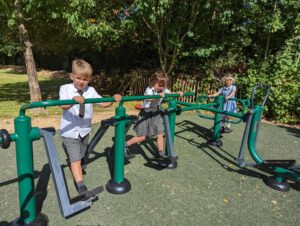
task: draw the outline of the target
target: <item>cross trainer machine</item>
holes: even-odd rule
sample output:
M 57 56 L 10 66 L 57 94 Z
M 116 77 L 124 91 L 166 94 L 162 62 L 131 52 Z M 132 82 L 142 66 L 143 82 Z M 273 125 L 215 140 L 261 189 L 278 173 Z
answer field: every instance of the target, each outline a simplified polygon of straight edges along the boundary
M 246 124 L 245 128 L 238 158 L 238 164 L 242 167 L 250 166 L 259 168 L 264 169 L 274 174 L 266 179 L 265 183 L 272 188 L 279 191 L 289 191 L 289 183 L 285 180 L 288 178 L 297 182 L 300 182 L 300 164 L 296 164 L 296 160 L 291 159 L 285 160 L 264 160 L 259 154 L 256 147 L 257 140 L 261 124 L 261 120 L 263 111 L 270 92 L 270 85 L 263 85 L 259 84 L 254 87 L 251 94 L 251 102 L 249 110 L 245 118 Z M 254 105 L 255 92 L 257 88 L 265 90 L 265 95 L 261 104 Z M 247 141 L 249 151 L 252 158 L 255 162 L 253 163 L 246 163 L 244 159 L 244 147 Z

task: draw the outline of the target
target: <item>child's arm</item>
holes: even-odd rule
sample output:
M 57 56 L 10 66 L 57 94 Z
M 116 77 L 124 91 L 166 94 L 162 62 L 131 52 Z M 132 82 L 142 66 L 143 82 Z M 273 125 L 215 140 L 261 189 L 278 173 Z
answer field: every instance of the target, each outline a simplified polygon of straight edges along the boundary
M 181 91 L 177 91 L 179 92 L 170 92 L 170 94 L 179 94 L 180 96 L 181 97 L 182 97 L 184 93 Z
M 163 92 L 165 94 L 178 94 L 182 97 L 184 93 L 181 91 L 175 92 L 171 92 L 169 89 L 165 88 Z M 161 95 L 163 98 L 164 96 L 163 94 L 163 96 Z
M 219 90 L 219 91 L 211 95 L 208 95 L 208 97 L 215 97 L 221 94 L 221 90 Z
M 232 91 L 229 95 L 225 97 L 226 100 L 230 98 L 234 97 L 237 89 L 236 89 L 232 90 Z
M 114 97 L 114 98 L 116 102 L 120 102 L 122 98 L 123 97 L 119 94 L 115 94 Z M 105 108 L 110 106 L 114 103 L 112 102 L 107 102 L 105 103 L 100 103 L 101 106 Z
M 83 104 L 84 102 L 84 98 L 81 96 L 76 96 L 72 98 L 74 100 L 80 104 Z M 60 108 L 64 110 L 70 109 L 73 105 L 61 105 Z
M 66 85 L 62 85 L 60 88 L 59 93 L 59 100 L 64 100 L 71 99 L 71 97 L 68 93 L 67 90 L 68 90 Z M 84 98 L 82 96 L 78 95 L 79 96 L 74 96 L 72 99 L 81 104 L 82 103 L 84 103 Z M 63 110 L 67 110 L 69 109 L 74 105 L 72 104 L 68 105 L 64 105 L 58 106 Z

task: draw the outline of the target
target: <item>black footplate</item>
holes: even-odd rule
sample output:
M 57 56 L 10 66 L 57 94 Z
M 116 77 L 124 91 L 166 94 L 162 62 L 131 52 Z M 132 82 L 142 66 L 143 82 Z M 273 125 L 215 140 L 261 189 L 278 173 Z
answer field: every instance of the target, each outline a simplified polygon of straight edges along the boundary
M 89 200 L 93 201 L 97 199 L 96 195 L 104 191 L 104 190 L 103 186 L 98 186 L 100 187 L 97 187 L 91 190 L 89 190 L 80 195 L 76 196 L 73 198 L 71 204 L 72 202 L 83 201 Z
M 290 167 L 296 164 L 296 160 L 265 160 L 262 164 L 262 166 L 275 167 L 289 168 Z
M 151 159 L 155 161 L 173 161 L 171 162 L 176 161 L 178 160 L 178 156 L 164 156 L 166 157 L 159 156 L 155 156 Z
M 300 168 L 291 168 L 291 170 L 296 171 L 294 172 L 300 173 Z

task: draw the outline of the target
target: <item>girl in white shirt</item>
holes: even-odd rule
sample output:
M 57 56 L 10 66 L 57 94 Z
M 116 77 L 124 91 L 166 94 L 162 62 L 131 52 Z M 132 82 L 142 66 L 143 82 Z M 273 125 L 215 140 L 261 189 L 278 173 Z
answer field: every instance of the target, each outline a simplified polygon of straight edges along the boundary
M 157 146 L 158 152 L 156 157 L 165 157 L 164 152 L 163 136 L 164 128 L 163 117 L 162 119 L 161 113 L 159 109 L 161 104 L 162 99 L 147 99 L 143 101 L 142 109 L 138 115 L 138 119 L 135 125 L 134 129 L 137 135 L 129 140 L 125 144 L 125 152 L 127 159 L 133 158 L 134 154 L 130 151 L 129 147 L 134 144 L 144 141 L 146 137 L 157 136 Z M 150 79 L 149 86 L 145 89 L 144 95 L 159 95 L 163 98 L 165 94 L 170 93 L 170 92 L 166 87 L 168 83 L 168 77 L 166 73 L 160 71 L 156 71 Z

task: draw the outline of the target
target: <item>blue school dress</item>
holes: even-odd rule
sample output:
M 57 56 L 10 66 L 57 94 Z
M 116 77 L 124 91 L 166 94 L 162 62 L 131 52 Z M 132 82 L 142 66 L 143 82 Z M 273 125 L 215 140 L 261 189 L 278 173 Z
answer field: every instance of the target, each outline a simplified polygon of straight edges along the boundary
M 227 100 L 224 98 L 231 94 L 235 89 L 236 91 L 236 87 L 235 85 L 231 85 L 231 86 L 227 88 L 226 86 L 223 87 L 218 91 L 222 93 L 220 95 L 224 97 L 223 108 L 224 111 L 227 111 L 236 113 L 237 111 L 237 105 L 236 101 L 232 100 Z M 235 95 L 231 97 L 231 98 L 235 98 Z

